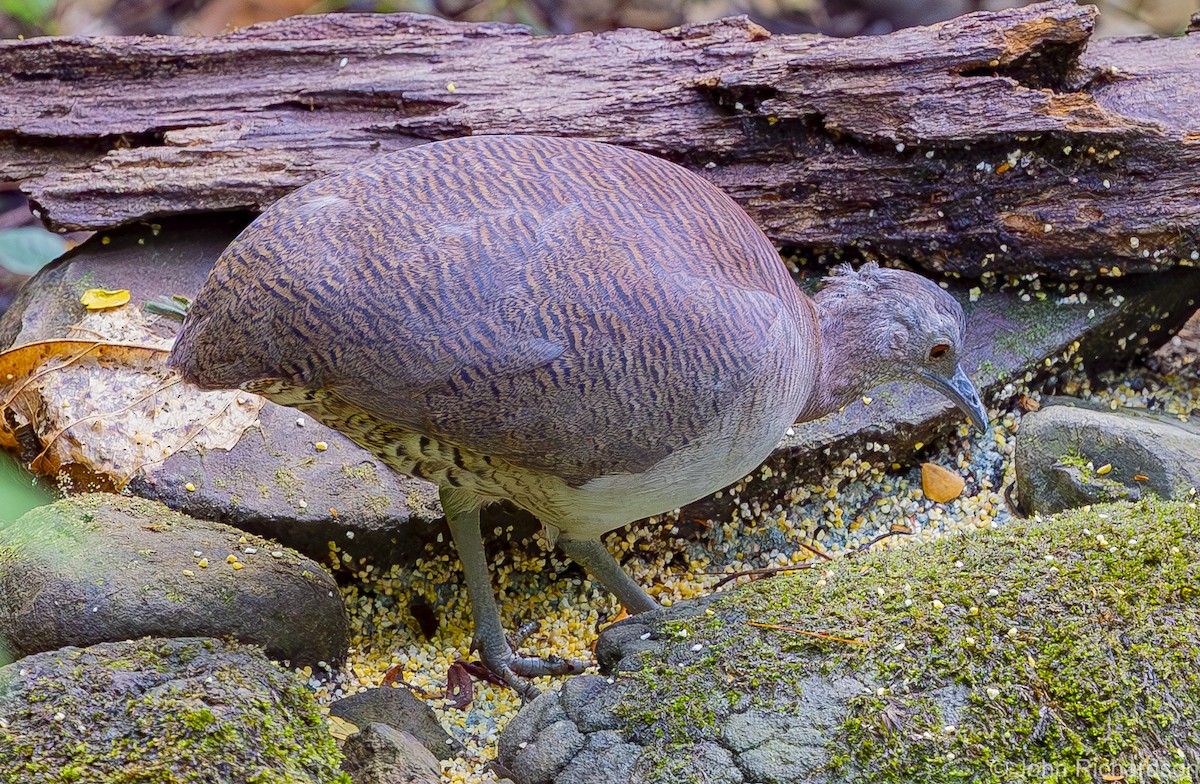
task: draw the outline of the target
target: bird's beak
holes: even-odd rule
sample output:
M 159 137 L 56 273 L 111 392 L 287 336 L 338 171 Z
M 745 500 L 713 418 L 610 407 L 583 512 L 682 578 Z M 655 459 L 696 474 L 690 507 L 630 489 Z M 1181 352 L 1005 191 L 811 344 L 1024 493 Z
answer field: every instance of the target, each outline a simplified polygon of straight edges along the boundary
M 986 410 L 974 385 L 961 366 L 957 366 L 953 377 L 947 378 L 929 371 L 923 373 L 928 384 L 944 394 L 951 400 L 966 414 L 973 425 L 981 432 L 987 432 L 988 424 Z

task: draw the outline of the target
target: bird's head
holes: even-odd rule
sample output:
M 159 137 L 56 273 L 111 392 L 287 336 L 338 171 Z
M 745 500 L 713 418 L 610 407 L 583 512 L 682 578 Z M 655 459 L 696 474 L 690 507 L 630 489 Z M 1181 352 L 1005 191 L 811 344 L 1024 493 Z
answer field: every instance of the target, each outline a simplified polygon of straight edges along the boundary
M 825 286 L 815 297 L 822 335 L 828 383 L 847 385 L 849 396 L 890 381 L 916 382 L 940 391 L 955 403 L 978 429 L 987 430 L 987 413 L 974 386 L 959 364 L 959 355 L 964 346 L 966 327 L 963 311 L 958 302 L 936 284 L 915 273 L 879 267 L 869 263 L 855 271 L 847 265 L 836 269 L 826 280 Z

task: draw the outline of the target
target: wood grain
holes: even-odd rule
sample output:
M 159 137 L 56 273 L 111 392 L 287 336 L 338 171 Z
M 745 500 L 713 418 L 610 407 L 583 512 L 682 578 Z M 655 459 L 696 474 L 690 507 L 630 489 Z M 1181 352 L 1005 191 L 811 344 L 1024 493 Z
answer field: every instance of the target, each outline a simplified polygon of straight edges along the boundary
M 212 38 L 52 38 L 0 42 L 0 179 L 18 180 L 48 223 L 58 228 L 101 229 L 167 214 L 214 210 L 259 209 L 315 177 L 384 151 L 466 134 L 531 133 L 577 136 L 625 145 L 680 162 L 732 193 L 776 242 L 818 252 L 908 259 L 928 270 L 963 274 L 1039 272 L 1065 278 L 1108 270 L 1147 272 L 1188 258 L 1200 240 L 1200 34 L 1172 39 L 1089 40 L 1097 12 L 1094 7 L 1055 2 L 958 19 L 878 37 L 773 36 L 743 18 L 656 32 L 628 29 L 602 34 L 536 37 L 520 26 L 452 22 L 412 15 L 337 15 L 296 17 Z

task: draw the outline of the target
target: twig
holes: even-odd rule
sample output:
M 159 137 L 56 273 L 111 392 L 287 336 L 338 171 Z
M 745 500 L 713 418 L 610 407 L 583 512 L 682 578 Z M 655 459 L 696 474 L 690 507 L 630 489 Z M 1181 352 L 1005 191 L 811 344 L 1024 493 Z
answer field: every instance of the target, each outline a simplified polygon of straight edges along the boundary
M 875 537 L 871 540 L 861 545 L 857 548 L 856 552 L 864 552 L 877 543 L 887 538 L 898 535 L 912 535 L 912 531 L 903 531 L 895 530 L 883 533 Z
M 870 646 L 871 642 L 840 637 L 824 633 L 809 631 L 786 626 L 746 621 L 745 624 L 752 627 L 763 628 L 790 632 L 822 639 L 864 646 Z
M 803 548 L 815 555 L 827 561 L 835 560 L 831 556 L 801 541 L 797 543 Z
M 741 577 L 747 576 L 762 579 L 773 576 L 780 573 L 796 571 L 814 568 L 816 564 L 806 563 L 792 566 L 751 569 L 731 573 L 721 572 L 702 572 L 703 575 L 721 576 L 723 578 L 713 585 L 713 590 L 719 589 L 726 584 Z

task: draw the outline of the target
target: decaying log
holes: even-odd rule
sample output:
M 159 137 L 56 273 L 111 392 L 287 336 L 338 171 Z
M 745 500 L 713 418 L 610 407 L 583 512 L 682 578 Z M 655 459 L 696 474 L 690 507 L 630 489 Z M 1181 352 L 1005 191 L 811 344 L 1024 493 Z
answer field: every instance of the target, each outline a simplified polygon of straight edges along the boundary
M 455 135 L 508 132 L 583 136 L 630 146 L 688 165 L 733 194 L 777 242 L 804 248 L 906 258 L 930 270 L 964 274 L 1044 272 L 1062 277 L 1099 271 L 1138 272 L 1187 261 L 1200 244 L 1200 34 L 1171 39 L 1090 40 L 1096 9 L 1060 2 L 958 18 L 936 26 L 859 39 L 771 35 L 742 18 L 660 32 L 637 30 L 540 38 L 517 26 L 454 23 L 412 15 L 343 15 L 298 17 L 213 38 L 52 38 L 0 42 L 0 179 L 18 179 L 50 226 L 101 229 L 166 214 L 225 209 L 258 209 L 318 175 L 374 154 Z

